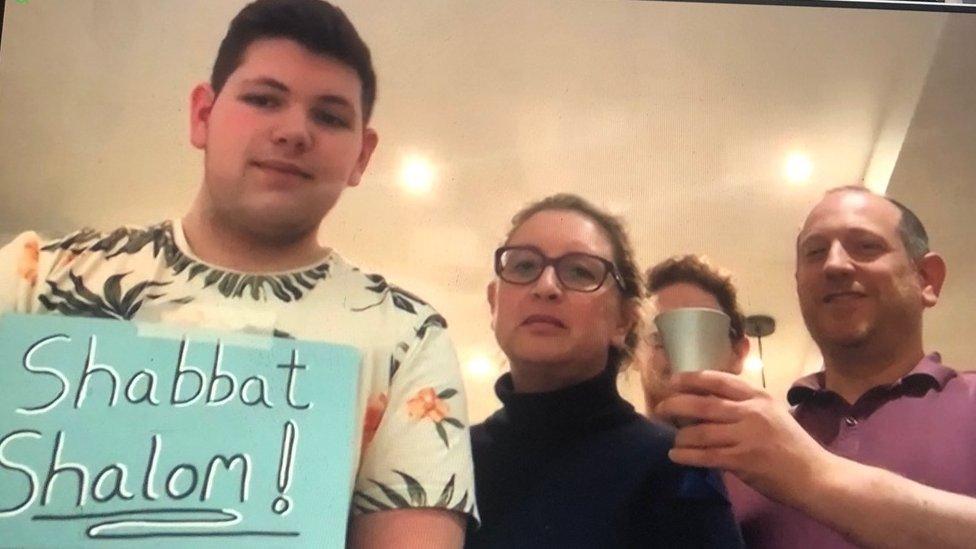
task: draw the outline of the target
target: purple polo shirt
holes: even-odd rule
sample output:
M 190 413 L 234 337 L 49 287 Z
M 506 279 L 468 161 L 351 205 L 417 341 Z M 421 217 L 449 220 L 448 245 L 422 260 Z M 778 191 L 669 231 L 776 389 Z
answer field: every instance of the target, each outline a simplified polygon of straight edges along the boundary
M 788 392 L 787 397 L 799 424 L 827 449 L 835 454 L 866 464 L 880 467 L 935 488 L 976 497 L 976 372 L 959 373 L 943 365 L 938 352 L 925 357 L 909 373 L 893 384 L 871 388 L 851 406 L 838 395 L 824 388 L 823 372 L 800 378 Z M 747 546 L 755 548 L 815 547 L 819 549 L 855 547 L 834 531 L 791 508 L 771 501 L 750 488 L 729 473 L 725 477 L 731 500 Z M 872 520 L 868 515 L 861 520 Z

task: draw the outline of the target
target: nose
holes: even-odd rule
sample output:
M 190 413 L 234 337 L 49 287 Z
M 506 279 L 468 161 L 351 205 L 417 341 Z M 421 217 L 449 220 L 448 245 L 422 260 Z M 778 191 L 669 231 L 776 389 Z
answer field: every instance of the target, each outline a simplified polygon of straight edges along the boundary
M 855 269 L 851 258 L 840 241 L 835 241 L 830 244 L 824 264 L 824 272 L 829 277 L 842 277 L 851 275 Z
M 284 149 L 287 155 L 300 154 L 312 148 L 314 137 L 310 129 L 311 123 L 302 109 L 295 107 L 281 112 L 272 131 L 271 137 L 275 146 Z
M 533 283 L 532 292 L 534 296 L 543 299 L 552 300 L 556 300 L 563 294 L 563 290 L 557 276 L 553 265 L 547 265 L 537 280 Z

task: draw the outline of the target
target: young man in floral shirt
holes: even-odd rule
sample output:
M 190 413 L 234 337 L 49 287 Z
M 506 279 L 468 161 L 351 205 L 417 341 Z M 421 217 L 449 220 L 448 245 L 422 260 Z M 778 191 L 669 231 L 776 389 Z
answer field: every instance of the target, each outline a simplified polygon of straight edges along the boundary
M 317 240 L 318 228 L 345 188 L 358 185 L 378 139 L 368 124 L 377 88 L 368 49 L 343 12 L 321 0 L 258 0 L 238 13 L 220 47 L 210 82 L 196 86 L 191 95 L 191 144 L 204 151 L 203 182 L 185 217 L 142 228 L 126 227 L 105 234 L 86 229 L 57 240 L 42 240 L 33 232 L 24 233 L 0 251 L 0 312 L 59 314 L 188 325 L 354 345 L 364 354 L 358 399 L 361 440 L 356 441 L 360 466 L 356 476 L 349 535 L 351 547 L 460 547 L 468 517 L 476 516 L 466 406 L 456 357 L 443 317 L 419 298 L 386 282 L 381 276 L 362 273 Z

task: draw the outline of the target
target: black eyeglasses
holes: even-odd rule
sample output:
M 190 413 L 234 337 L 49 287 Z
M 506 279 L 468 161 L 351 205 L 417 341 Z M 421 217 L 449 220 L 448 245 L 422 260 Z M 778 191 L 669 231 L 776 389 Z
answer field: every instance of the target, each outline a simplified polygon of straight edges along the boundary
M 548 258 L 537 248 L 529 246 L 505 246 L 496 250 L 494 266 L 496 274 L 504 281 L 515 284 L 524 285 L 535 282 L 549 265 L 553 265 L 556 276 L 562 286 L 569 290 L 584 292 L 592 292 L 601 288 L 609 273 L 622 291 L 625 287 L 622 278 L 614 264 L 608 260 L 598 256 L 582 253 L 571 253 L 555 258 Z

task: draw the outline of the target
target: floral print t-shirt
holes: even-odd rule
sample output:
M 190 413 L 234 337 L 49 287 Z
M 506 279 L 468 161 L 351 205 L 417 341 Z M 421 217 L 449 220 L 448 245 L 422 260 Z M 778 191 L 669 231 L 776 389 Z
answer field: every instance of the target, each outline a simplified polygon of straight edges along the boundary
M 446 331 L 446 320 L 420 298 L 387 283 L 380 275 L 362 273 L 333 252 L 318 264 L 287 272 L 256 274 L 227 271 L 207 264 L 191 254 L 178 219 L 145 228 L 124 227 L 107 234 L 85 229 L 58 240 L 43 241 L 33 232 L 23 233 L 0 250 L 0 312 L 58 314 L 196 326 L 356 346 L 363 354 L 359 394 L 358 463 L 352 506 L 353 514 L 409 507 L 434 507 L 450 509 L 476 517 L 473 472 L 465 399 L 456 354 Z

